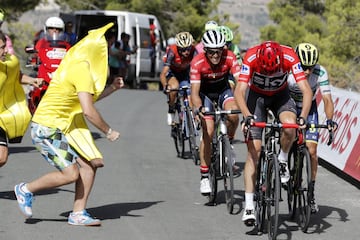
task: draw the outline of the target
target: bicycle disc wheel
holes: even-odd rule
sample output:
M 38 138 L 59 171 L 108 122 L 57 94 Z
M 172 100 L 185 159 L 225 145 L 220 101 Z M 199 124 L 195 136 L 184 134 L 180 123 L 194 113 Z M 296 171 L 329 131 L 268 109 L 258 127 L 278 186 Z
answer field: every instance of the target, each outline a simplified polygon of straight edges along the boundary
M 234 206 L 234 190 L 233 169 L 233 165 L 230 152 L 230 147 L 231 149 L 230 142 L 228 138 L 229 137 L 223 137 L 222 142 L 222 151 L 223 151 L 221 160 L 223 169 L 222 168 L 223 177 L 225 200 L 227 207 L 228 213 L 232 214 Z
M 302 151 L 303 155 L 302 153 L 300 164 L 301 169 L 299 179 L 299 191 L 298 198 L 299 220 L 299 224 L 303 232 L 306 232 L 308 228 L 310 219 L 311 212 L 310 201 L 310 193 L 309 188 L 311 181 L 311 164 L 310 155 L 308 150 L 305 146 Z
M 279 215 L 279 207 L 280 189 L 280 185 L 279 166 L 277 156 L 274 154 L 270 157 L 274 158 L 268 162 L 267 177 L 266 199 L 266 207 L 267 223 L 268 239 L 276 239 L 278 229 Z

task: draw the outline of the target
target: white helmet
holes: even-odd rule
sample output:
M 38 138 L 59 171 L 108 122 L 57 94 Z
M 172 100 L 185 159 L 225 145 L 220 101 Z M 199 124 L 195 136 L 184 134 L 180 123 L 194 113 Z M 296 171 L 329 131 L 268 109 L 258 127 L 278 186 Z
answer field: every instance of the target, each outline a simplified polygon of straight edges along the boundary
M 172 45 L 176 44 L 176 41 L 174 37 L 170 37 L 167 41 L 167 45 Z
M 202 42 L 205 48 L 220 48 L 224 47 L 226 43 L 225 38 L 225 36 L 217 30 L 209 30 L 205 32 L 202 38 Z
M 215 30 L 218 29 L 218 23 L 215 21 L 212 20 L 208 21 L 205 25 L 205 31 L 211 30 Z
M 51 17 L 47 19 L 45 23 L 45 27 L 47 28 L 51 27 L 49 28 L 58 28 L 62 30 L 63 32 L 64 28 L 64 24 L 65 25 L 62 19 L 58 17 Z

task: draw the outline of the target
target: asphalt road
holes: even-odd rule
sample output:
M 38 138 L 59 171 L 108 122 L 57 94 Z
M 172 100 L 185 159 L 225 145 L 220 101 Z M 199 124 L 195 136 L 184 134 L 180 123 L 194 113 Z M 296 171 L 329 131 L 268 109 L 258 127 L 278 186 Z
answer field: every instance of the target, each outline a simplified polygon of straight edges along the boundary
M 88 212 L 102 220 L 102 227 L 86 227 L 68 226 L 67 217 L 72 208 L 74 184 L 38 193 L 33 204 L 33 218 L 25 221 L 18 209 L 13 190 L 14 185 L 22 181 L 29 181 L 45 173 L 54 169 L 48 165 L 34 148 L 27 133 L 22 143 L 10 145 L 10 153 L 7 165 L 0 169 L 0 239 L 29 239 L 33 240 L 70 239 L 185 240 L 204 240 L 267 239 L 266 235 L 258 236 L 250 235 L 251 228 L 245 227 L 241 220 L 244 194 L 243 175 L 235 179 L 236 199 L 235 213 L 231 215 L 227 213 L 221 189 L 218 206 L 206 206 L 207 199 L 199 194 L 199 168 L 195 166 L 191 160 L 177 158 L 170 136 L 170 130 L 166 123 L 166 110 L 165 97 L 161 92 L 123 89 L 96 104 L 98 108 L 112 128 L 120 131 L 121 137 L 116 143 L 110 143 L 97 129 L 91 128 L 105 159 L 105 167 L 99 170 L 88 204 Z M 289 221 L 285 202 L 281 203 L 279 239 L 314 239 L 319 240 L 358 239 L 359 234 L 357 230 L 360 220 L 360 190 L 324 168 L 320 166 L 317 183 L 317 199 L 320 209 L 319 213 L 311 217 L 309 233 L 305 234 L 298 227 L 296 222 Z M 238 158 L 238 165 L 243 168 L 246 151 L 238 132 L 235 147 Z

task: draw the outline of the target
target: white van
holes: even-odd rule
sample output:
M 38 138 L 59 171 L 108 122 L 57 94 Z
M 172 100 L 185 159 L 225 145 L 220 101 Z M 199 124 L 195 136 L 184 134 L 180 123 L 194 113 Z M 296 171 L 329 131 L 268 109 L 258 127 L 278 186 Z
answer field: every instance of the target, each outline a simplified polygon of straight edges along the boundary
M 78 37 L 78 40 L 84 37 L 90 29 L 98 28 L 113 21 L 116 31 L 118 41 L 122 32 L 125 32 L 131 35 L 129 43 L 131 47 L 137 46 L 138 48 L 137 53 L 131 55 L 127 81 L 133 88 L 138 88 L 147 82 L 160 82 L 159 76 L 163 66 L 162 56 L 164 55 L 166 46 L 165 38 L 158 20 L 154 15 L 124 11 L 102 10 L 82 10 L 67 14 L 60 14 L 60 16 L 65 22 L 70 20 L 73 21 L 74 29 Z M 150 39 L 150 24 L 154 24 L 156 27 L 156 33 L 160 41 L 157 44 L 155 62 L 152 62 L 150 56 L 151 52 Z

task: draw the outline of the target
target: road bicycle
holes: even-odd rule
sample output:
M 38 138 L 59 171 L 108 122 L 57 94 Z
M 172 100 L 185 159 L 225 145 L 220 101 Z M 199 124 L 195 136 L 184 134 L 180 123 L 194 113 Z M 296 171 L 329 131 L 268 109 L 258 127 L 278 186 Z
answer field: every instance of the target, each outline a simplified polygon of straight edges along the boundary
M 250 127 L 255 127 L 266 128 L 267 132 L 263 136 L 262 146 L 259 160 L 257 166 L 257 171 L 255 187 L 255 205 L 256 215 L 255 226 L 260 233 L 267 231 L 269 239 L 276 239 L 279 222 L 279 206 L 281 185 L 280 184 L 280 169 L 277 155 L 279 147 L 278 145 L 281 128 L 298 128 L 298 124 L 280 123 L 276 120 L 270 123 L 266 122 L 255 122 L 250 125 Z
M 310 220 L 311 210 L 310 202 L 312 198 L 312 193 L 313 191 L 311 183 L 311 160 L 309 151 L 306 145 L 305 136 L 305 129 L 298 129 L 296 141 L 293 144 L 289 153 L 288 161 L 288 165 L 290 173 L 290 179 L 287 184 L 287 196 L 288 206 L 290 217 L 294 220 L 298 215 L 298 222 L 303 232 L 307 232 Z M 319 128 L 328 128 L 328 125 L 316 124 L 308 124 L 307 127 L 311 131 L 315 131 Z M 328 146 L 332 143 L 333 136 L 333 132 L 329 129 L 329 133 Z
M 232 214 L 234 206 L 234 181 L 233 164 L 231 152 L 231 144 L 229 138 L 227 134 L 227 128 L 226 124 L 227 120 L 227 116 L 230 114 L 239 114 L 242 112 L 239 110 L 222 110 L 214 103 L 215 108 L 216 110 L 212 112 L 206 112 L 202 114 L 207 115 L 214 115 L 215 130 L 214 135 L 212 141 L 212 147 L 211 162 L 209 170 L 209 179 L 210 183 L 211 191 L 208 196 L 209 203 L 216 205 L 218 180 L 223 180 L 226 206 L 227 206 L 227 211 Z
M 184 86 L 177 89 L 170 89 L 166 91 L 177 91 L 178 93 L 176 104 L 176 112 L 175 114 L 176 118 L 171 126 L 171 135 L 174 141 L 175 147 L 177 152 L 177 156 L 182 158 L 186 158 L 185 149 L 186 151 L 186 141 L 188 141 L 189 150 L 195 165 L 200 165 L 199 146 L 197 140 L 198 133 L 199 128 L 196 123 L 194 117 L 193 112 L 189 104 L 189 97 L 187 91 L 190 87 L 188 86 Z

